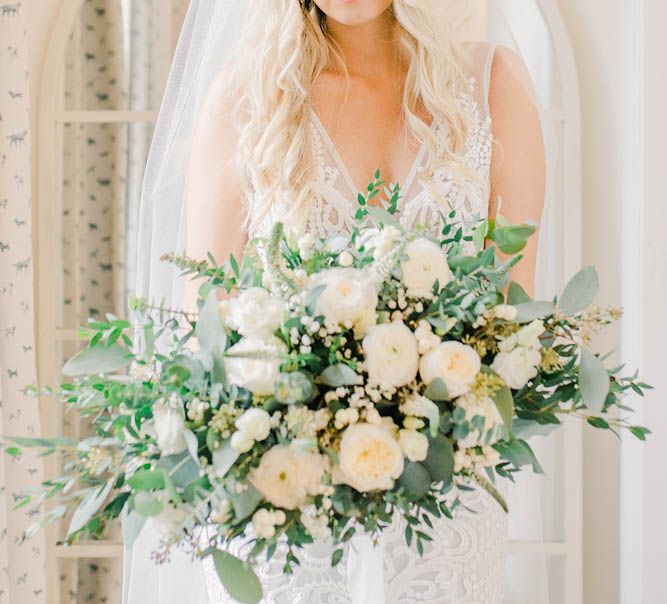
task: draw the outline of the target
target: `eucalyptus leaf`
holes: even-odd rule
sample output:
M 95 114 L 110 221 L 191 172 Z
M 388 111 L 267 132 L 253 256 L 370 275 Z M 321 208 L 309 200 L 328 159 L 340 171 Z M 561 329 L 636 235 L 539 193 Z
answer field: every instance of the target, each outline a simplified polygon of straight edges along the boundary
M 104 486 L 92 488 L 82 500 L 73 515 L 66 535 L 70 536 L 83 528 L 94 515 L 99 511 L 106 499 L 113 485 L 114 479 L 109 479 Z
M 588 307 L 593 301 L 599 287 L 599 280 L 597 272 L 594 267 L 590 266 L 584 268 L 580 271 L 568 282 L 557 306 L 568 315 L 574 315 Z
M 189 451 L 185 451 L 179 455 L 164 456 L 158 461 L 157 466 L 168 474 L 170 478 L 176 486 L 183 488 L 195 480 L 199 477 L 200 469 L 199 463 L 194 461 L 190 455 Z
M 162 513 L 164 509 L 163 503 L 151 493 L 144 491 L 142 491 L 135 494 L 133 498 L 133 509 L 139 514 L 145 517 L 151 517 L 156 516 Z
M 493 446 L 504 459 L 508 461 L 517 468 L 521 468 L 529 464 L 535 473 L 542 474 L 544 473 L 530 445 L 524 440 L 511 436 L 509 440 L 500 441 Z
M 580 361 L 579 374 L 579 387 L 584 404 L 594 413 L 598 413 L 603 410 L 604 404 L 610 388 L 610 380 L 608 372 L 601 361 L 591 352 L 587 349 L 582 349 Z
M 305 301 L 305 307 L 311 314 L 315 312 L 316 303 L 318 299 L 327 287 L 327 284 L 321 284 L 316 286 L 309 290 L 306 296 Z
M 216 474 L 220 478 L 224 477 L 239 457 L 239 453 L 231 445 L 231 439 L 225 439 L 218 447 L 213 450 L 213 464 L 215 468 Z
M 69 360 L 64 366 L 62 371 L 65 376 L 71 377 L 75 377 L 83 375 L 96 374 L 115 372 L 128 366 L 134 358 L 134 355 L 127 349 L 117 344 L 113 344 L 109 346 L 103 345 L 98 345 L 84 349 Z
M 560 427 L 560 424 L 554 423 L 544 424 L 540 424 L 532 420 L 518 418 L 513 421 L 512 431 L 514 435 L 522 439 L 528 439 L 537 436 L 545 437 L 551 434 L 555 430 Z
M 429 445 L 428 454 L 424 464 L 428 471 L 433 482 L 438 482 L 442 481 L 447 483 L 452 479 L 454 467 L 454 449 L 450 440 L 443 435 L 438 435 L 437 437 L 429 439 Z
M 225 589 L 232 598 L 243 604 L 255 604 L 259 603 L 263 595 L 261 583 L 254 572 L 249 565 L 238 558 L 227 552 L 216 548 L 213 548 L 206 553 L 212 556 L 215 568 L 218 576 Z
M 322 372 L 319 377 L 320 382 L 331 387 L 336 387 L 358 385 L 363 384 L 363 378 L 348 365 L 341 363 L 329 367 Z
M 254 486 L 249 483 L 245 483 L 245 490 L 239 493 L 235 493 L 235 489 L 231 488 L 232 492 L 229 497 L 233 507 L 236 521 L 239 522 L 251 516 L 263 498 L 260 492 Z
M 513 431 L 514 409 L 514 400 L 510 388 L 506 386 L 503 386 L 495 392 L 492 398 L 496 405 L 502 419 L 506 432 L 505 436 L 507 437 Z M 482 371 L 487 374 L 496 375 L 497 377 L 497 373 L 487 366 L 483 366 Z
M 513 322 L 522 323 L 526 323 L 552 315 L 555 310 L 555 307 L 553 303 L 545 301 L 532 301 L 514 305 L 517 311 L 517 315 Z
M 403 231 L 403 228 L 395 217 L 390 214 L 386 209 L 376 205 L 367 205 L 367 211 L 368 215 L 375 219 L 379 223 L 385 226 L 392 226 L 396 228 L 400 231 Z
M 198 466 L 200 465 L 199 454 L 199 443 L 197 437 L 193 431 L 189 430 L 183 430 L 183 435 L 186 441 L 188 451 L 192 459 Z
M 424 396 L 434 401 L 449 401 L 451 397 L 448 392 L 446 385 L 441 378 L 436 378 L 430 383 L 424 393 Z
M 131 488 L 137 491 L 147 491 L 160 490 L 164 489 L 164 475 L 162 470 L 155 470 L 141 469 L 126 481 Z
M 406 497 L 411 501 L 417 501 L 427 494 L 431 485 L 431 475 L 425 465 L 416 462 L 406 461 L 404 470 L 398 481 L 398 486 L 403 489 Z
M 509 255 L 517 254 L 524 249 L 530 236 L 534 234 L 536 230 L 535 226 L 524 224 L 522 225 L 514 225 L 510 226 L 496 227 L 491 234 L 490 239 L 494 241 L 502 252 Z
M 212 289 L 208 294 L 199 315 L 195 329 L 195 335 L 202 349 L 211 354 L 216 347 L 221 350 L 225 350 L 227 336 L 220 319 L 218 307 L 219 305 L 215 289 Z
M 531 298 L 519 284 L 515 282 L 511 282 L 508 288 L 507 299 L 507 303 L 511 305 L 515 305 L 529 303 L 533 300 Z

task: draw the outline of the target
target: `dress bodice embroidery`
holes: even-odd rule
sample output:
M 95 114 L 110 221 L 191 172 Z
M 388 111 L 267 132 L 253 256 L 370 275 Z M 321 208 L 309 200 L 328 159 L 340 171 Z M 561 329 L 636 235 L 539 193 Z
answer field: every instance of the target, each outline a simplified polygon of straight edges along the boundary
M 432 532 L 433 542 L 426 542 L 423 558 L 404 541 L 404 521 L 399 519 L 382 535 L 386 604 L 501 604 L 503 595 L 504 553 L 508 527 L 506 516 L 499 506 L 482 490 L 460 492 L 463 505 L 456 510 L 454 520 L 436 520 Z M 399 202 L 397 216 L 402 225 L 408 228 L 418 224 L 428 225 L 432 234 L 437 234 L 442 216 L 455 209 L 458 220 L 467 225 L 487 216 L 492 145 L 492 130 L 485 90 L 479 87 L 474 77 L 459 101 L 470 116 L 470 133 L 463 155 L 464 164 L 474 175 L 468 178 L 455 178 L 443 162 L 426 181 L 412 177 Z M 331 546 L 317 542 L 298 553 L 301 564 L 292 575 L 284 575 L 282 560 L 287 547 L 282 544 L 271 561 L 262 564 L 257 570 L 265 592 L 262 604 L 351 604 L 347 583 L 345 559 L 333 569 L 330 564 Z M 316 164 L 315 196 L 307 216 L 307 230 L 318 237 L 325 237 L 332 232 L 351 233 L 356 206 L 356 191 L 331 141 L 318 119 L 313 119 L 311 126 Z M 211 604 L 229 604 L 233 602 L 221 587 L 209 560 L 205 561 Z M 440 159 L 448 147 L 447 127 L 436 123 L 434 127 Z M 268 232 L 281 212 L 270 212 L 259 225 L 257 234 Z M 239 538 L 229 549 L 237 555 L 248 551 L 252 544 Z M 419 169 L 426 158 L 420 153 L 413 168 Z

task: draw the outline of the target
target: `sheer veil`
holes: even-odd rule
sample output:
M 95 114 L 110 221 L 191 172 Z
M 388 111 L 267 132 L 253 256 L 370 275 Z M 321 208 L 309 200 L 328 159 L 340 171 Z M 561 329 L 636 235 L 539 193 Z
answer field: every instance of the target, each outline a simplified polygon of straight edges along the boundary
M 243 41 L 244 24 L 250 12 L 257 9 L 256 3 L 244 0 L 192 0 L 175 54 L 149 157 L 142 196 L 138 248 L 137 292 L 139 296 L 157 302 L 176 305 L 180 299 L 182 283 L 175 268 L 160 261 L 162 254 L 185 249 L 185 188 L 189 151 L 199 111 L 212 81 L 223 65 L 233 60 L 235 50 Z M 140 531 L 126 526 L 123 591 L 123 602 L 129 604 L 216 604 L 209 599 L 201 561 L 191 561 L 182 552 L 175 552 L 170 563 L 155 565 L 149 555 L 160 543 L 160 534 L 150 520 Z M 501 8 L 496 0 L 439 0 L 451 6 L 451 18 L 461 20 L 457 29 L 462 41 L 482 42 L 511 49 L 524 59 Z M 521 482 L 510 495 L 510 539 L 540 543 L 543 538 L 542 524 L 545 513 L 547 487 L 545 479 L 532 477 Z M 508 564 L 505 601 L 515 604 L 548 604 L 547 562 L 534 554 L 531 560 L 516 555 Z M 517 76 L 539 105 L 528 71 L 518 61 Z M 552 136 L 544 127 L 549 177 L 554 175 Z M 541 253 L 538 271 L 538 293 L 540 276 L 548 270 Z M 549 225 L 542 223 L 541 230 L 548 233 Z M 552 200 L 546 199 L 547 209 Z M 133 540 L 129 535 L 138 533 Z

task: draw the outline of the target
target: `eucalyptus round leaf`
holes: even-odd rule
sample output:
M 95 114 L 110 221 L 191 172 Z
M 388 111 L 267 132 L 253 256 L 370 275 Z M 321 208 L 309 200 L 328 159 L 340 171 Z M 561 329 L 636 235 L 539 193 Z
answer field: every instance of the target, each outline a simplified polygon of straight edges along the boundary
M 363 378 L 348 365 L 341 363 L 329 367 L 322 372 L 319 377 L 319 381 L 324 384 L 333 387 L 359 385 L 363 383 Z
M 438 482 L 442 481 L 446 483 L 450 481 L 453 475 L 454 465 L 454 449 L 452 444 L 448 438 L 443 435 L 439 435 L 429 440 L 429 445 L 428 454 L 424 464 L 428 471 L 433 482 Z
M 517 323 L 527 323 L 542 318 L 547 317 L 553 314 L 555 307 L 553 303 L 545 301 L 533 301 L 514 305 L 517 311 L 517 315 L 513 321 Z
M 534 234 L 536 229 L 533 225 L 522 225 L 499 227 L 495 228 L 491 235 L 491 239 L 497 244 L 499 249 L 504 253 L 510 255 L 518 254 L 524 249 L 530 236 Z
M 569 315 L 574 315 L 583 310 L 592 303 L 599 287 L 599 279 L 595 268 L 590 266 L 584 268 L 575 275 L 567 284 L 558 304 L 559 308 Z
M 427 469 L 423 464 L 409 461 L 406 461 L 403 473 L 399 479 L 398 484 L 404 491 L 406 497 L 411 501 L 417 501 L 427 494 L 431 485 L 431 475 Z
M 243 604 L 257 604 L 261 600 L 263 595 L 261 583 L 252 569 L 238 558 L 224 551 L 217 549 L 209 550 L 209 554 L 213 557 L 214 565 L 218 576 L 225 589 L 232 598 Z

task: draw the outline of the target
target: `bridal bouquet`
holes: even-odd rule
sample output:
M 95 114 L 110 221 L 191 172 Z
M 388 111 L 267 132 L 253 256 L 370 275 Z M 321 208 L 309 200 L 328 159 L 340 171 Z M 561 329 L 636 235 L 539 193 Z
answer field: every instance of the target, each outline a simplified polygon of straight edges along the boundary
M 372 202 L 382 187 L 378 174 L 365 195 L 360 195 L 352 236 L 332 235 L 325 240 L 290 234 L 278 223 L 268 237 L 251 241 L 241 262 L 232 257 L 224 265 L 170 257 L 184 272 L 202 280 L 198 316 L 134 301 L 135 324 L 108 315 L 107 320 L 90 322 L 84 333 L 90 345 L 66 364 L 64 372 L 75 380 L 58 388 L 65 405 L 91 418 L 95 434 L 84 439 L 15 439 L 7 452 L 18 456 L 26 446 L 63 455 L 63 476 L 45 482 L 36 503 L 55 498 L 60 504 L 47 507 L 46 521 L 70 516 L 68 538 L 100 537 L 111 520 L 123 514 L 127 542 L 132 540 L 148 517 L 165 537 L 155 559 L 163 562 L 172 546 L 187 546 L 195 556 L 212 556 L 221 581 L 231 595 L 241 602 L 259 602 L 263 590 L 251 567 L 261 556 L 273 557 L 280 542 L 286 544 L 285 572 L 298 563 L 299 549 L 317 539 L 332 543 L 332 565 L 341 562 L 344 544 L 356 534 L 378 535 L 398 513 L 407 521 L 406 540 L 421 552 L 434 518 L 451 518 L 461 491 L 480 487 L 505 508 L 496 477 L 509 478 L 526 467 L 542 471 L 526 437 L 558 426 L 564 416 L 574 416 L 597 428 L 615 431 L 625 427 L 642 440 L 649 431 L 623 419 L 623 396 L 629 389 L 641 395 L 648 385 L 607 368 L 586 346 L 592 334 L 619 317 L 619 311 L 591 306 L 597 286 L 596 272 L 588 267 L 574 277 L 557 300 L 534 301 L 508 277 L 534 227 L 483 219 L 471 229 L 455 222 L 455 213 L 442 217 L 445 225 L 437 239 L 426 237 L 424 229 L 404 230 L 395 218 L 398 187 L 388 189 L 392 202 L 381 207 Z M 248 559 L 240 560 L 225 549 L 236 538 L 250 541 Z M 18 505 L 30 505 L 35 495 L 27 494 Z

